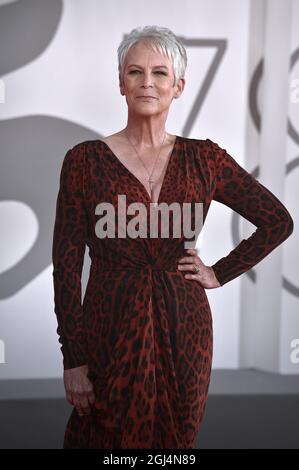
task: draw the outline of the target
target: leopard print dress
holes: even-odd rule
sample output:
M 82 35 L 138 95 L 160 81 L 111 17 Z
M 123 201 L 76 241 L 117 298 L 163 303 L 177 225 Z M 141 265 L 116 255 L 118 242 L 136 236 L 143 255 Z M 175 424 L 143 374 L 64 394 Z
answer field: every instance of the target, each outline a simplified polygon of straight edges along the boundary
M 149 221 L 150 198 L 145 188 L 102 140 L 88 140 L 80 143 L 68 150 L 62 163 L 52 246 L 54 299 L 64 370 L 87 364 L 89 378 L 93 384 L 96 398 L 91 415 L 80 417 L 74 407 L 67 423 L 63 448 L 104 448 L 193 449 L 207 402 L 212 363 L 213 335 L 211 311 L 205 290 L 198 281 L 185 278 L 186 271 L 179 271 L 177 261 L 186 255 L 184 231 L 177 237 L 171 227 L 183 223 L 170 212 L 170 232 L 168 237 L 161 237 L 161 225 L 158 224 L 158 236 L 136 237 L 120 236 L 99 238 L 96 225 L 100 219 L 97 205 L 101 202 L 109 202 L 117 212 L 119 202 L 118 195 L 125 195 L 127 205 L 141 201 L 147 210 L 142 222 Z M 210 139 L 201 140 L 177 136 L 168 162 L 158 202 L 170 205 L 176 201 L 181 209 L 184 203 L 191 203 L 191 218 L 194 223 L 196 202 L 202 203 L 204 223 L 212 200 L 223 203 L 256 225 L 256 231 L 212 266 L 221 286 L 247 271 L 260 261 L 293 232 L 293 219 L 283 204 L 250 173 L 240 166 L 228 152 Z M 91 261 L 89 277 L 83 302 L 81 304 L 81 275 L 86 245 Z

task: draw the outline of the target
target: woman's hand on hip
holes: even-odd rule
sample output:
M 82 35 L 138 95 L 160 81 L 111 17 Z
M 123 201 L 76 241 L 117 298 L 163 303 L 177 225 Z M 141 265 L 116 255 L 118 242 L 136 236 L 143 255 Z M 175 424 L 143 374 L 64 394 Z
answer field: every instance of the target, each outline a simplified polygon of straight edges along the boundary
M 93 385 L 87 376 L 88 372 L 88 365 L 83 365 L 81 366 L 64 370 L 64 385 L 68 402 L 74 406 L 80 416 L 89 415 L 91 412 L 91 407 L 94 403 L 95 397 Z
M 221 285 L 217 279 L 214 271 L 211 267 L 204 265 L 204 264 L 199 257 L 195 249 L 188 249 L 187 252 L 189 256 L 178 259 L 178 268 L 181 272 L 186 271 L 185 278 L 199 282 L 204 288 L 214 288 L 221 287 Z M 197 273 L 196 268 L 200 270 Z

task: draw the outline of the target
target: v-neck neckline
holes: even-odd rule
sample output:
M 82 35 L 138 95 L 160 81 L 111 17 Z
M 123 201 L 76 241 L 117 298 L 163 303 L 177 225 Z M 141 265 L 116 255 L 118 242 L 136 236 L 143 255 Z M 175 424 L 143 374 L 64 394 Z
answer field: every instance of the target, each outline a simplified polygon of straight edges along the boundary
M 156 202 L 151 200 L 150 196 L 146 188 L 137 177 L 137 176 L 128 169 L 116 155 L 112 150 L 107 143 L 102 140 L 101 141 L 106 147 L 109 151 L 112 156 L 123 170 L 140 186 L 145 193 L 150 203 L 158 205 L 162 196 L 168 175 L 170 171 L 171 165 L 171 161 L 173 160 L 173 156 L 175 152 L 177 144 L 180 136 L 176 135 L 173 147 L 169 156 L 164 176 L 159 193 L 158 199 Z

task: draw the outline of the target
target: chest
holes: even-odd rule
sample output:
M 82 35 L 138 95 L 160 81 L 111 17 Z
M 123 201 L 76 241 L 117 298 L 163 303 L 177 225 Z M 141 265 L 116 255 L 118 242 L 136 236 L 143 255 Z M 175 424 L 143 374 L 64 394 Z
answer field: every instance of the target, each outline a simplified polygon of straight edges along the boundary
M 147 192 L 148 196 L 151 198 L 152 202 L 157 202 L 161 191 L 169 162 L 173 148 L 173 144 L 162 148 L 160 152 L 157 150 L 151 150 L 143 151 L 142 155 L 138 153 L 132 148 L 124 148 L 113 142 L 103 139 L 113 154 L 117 159 L 119 164 L 123 166 L 133 177 L 137 179 Z

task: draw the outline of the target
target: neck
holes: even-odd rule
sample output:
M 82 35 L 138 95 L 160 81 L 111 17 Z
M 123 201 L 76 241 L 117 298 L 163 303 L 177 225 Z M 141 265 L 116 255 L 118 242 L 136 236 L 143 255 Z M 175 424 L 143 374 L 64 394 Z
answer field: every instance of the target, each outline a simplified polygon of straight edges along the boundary
M 165 129 L 165 123 L 155 122 L 143 121 L 139 119 L 138 122 L 128 122 L 126 127 L 120 132 L 127 136 L 132 144 L 138 147 L 146 149 L 147 148 L 158 148 L 162 143 L 164 138 L 164 144 L 167 143 L 168 138 L 168 134 Z

